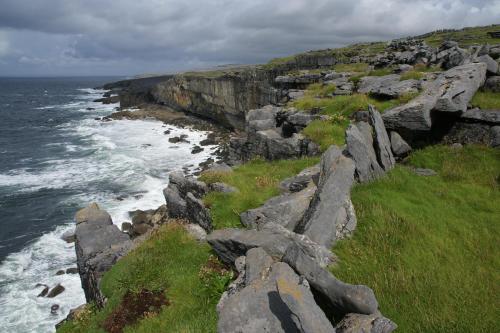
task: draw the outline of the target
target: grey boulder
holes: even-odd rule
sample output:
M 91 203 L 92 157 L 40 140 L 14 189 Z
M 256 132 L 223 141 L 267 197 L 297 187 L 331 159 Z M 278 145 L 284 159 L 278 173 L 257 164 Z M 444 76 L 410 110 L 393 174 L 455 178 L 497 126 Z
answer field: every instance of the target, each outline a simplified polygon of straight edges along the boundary
M 477 58 L 477 61 L 480 62 L 485 63 L 487 67 L 487 72 L 490 74 L 495 75 L 499 73 L 499 66 L 498 62 L 493 59 L 488 55 L 482 55 Z
M 202 201 L 194 196 L 190 191 L 186 197 L 187 218 L 193 223 L 200 225 L 204 229 L 209 233 L 212 229 L 212 221 L 209 209 L 207 209 Z
M 390 333 L 394 331 L 397 327 L 397 325 L 389 319 L 382 316 L 376 314 L 368 315 L 361 314 L 355 313 L 350 313 L 345 316 L 338 324 L 336 327 L 336 332 L 339 333 Z
M 396 132 L 395 131 L 391 131 L 390 135 L 391 145 L 392 150 L 395 156 L 400 157 L 404 157 L 408 155 L 411 150 L 411 148 L 409 144 Z
M 304 189 L 312 182 L 317 184 L 319 177 L 320 168 L 319 165 L 316 165 L 305 169 L 295 176 L 286 179 L 281 182 L 279 186 L 282 191 L 287 192 L 298 192 Z
M 418 80 L 408 80 L 400 81 L 400 75 L 394 74 L 383 76 L 368 76 L 361 78 L 359 85 L 358 92 L 363 93 L 372 94 L 384 97 L 393 98 L 409 93 L 414 93 L 418 92 L 420 84 Z
M 500 94 L 500 76 L 490 76 L 486 81 L 484 87 L 484 89 L 492 92 L 499 92 Z
M 379 163 L 382 168 L 387 172 L 395 166 L 395 160 L 391 150 L 391 143 L 388 135 L 382 118 L 379 112 L 371 105 L 368 106 L 369 112 L 370 124 L 372 125 L 374 133 L 374 146 Z

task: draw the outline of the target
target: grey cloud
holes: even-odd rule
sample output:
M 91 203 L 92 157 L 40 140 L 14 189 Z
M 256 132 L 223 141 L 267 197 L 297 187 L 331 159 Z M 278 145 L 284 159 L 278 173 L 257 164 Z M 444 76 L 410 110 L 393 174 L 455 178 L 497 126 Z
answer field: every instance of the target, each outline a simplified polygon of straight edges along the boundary
M 171 0 L 167 1 L 107 0 L 0 0 L 0 64 L 0 74 L 25 73 L 62 73 L 129 74 L 157 71 L 172 71 L 224 63 L 256 63 L 266 61 L 270 58 L 312 49 L 342 46 L 353 42 L 382 40 L 408 35 L 420 34 L 434 29 L 496 23 L 500 15 L 500 0 L 384 0 L 273 0 L 210 0 Z

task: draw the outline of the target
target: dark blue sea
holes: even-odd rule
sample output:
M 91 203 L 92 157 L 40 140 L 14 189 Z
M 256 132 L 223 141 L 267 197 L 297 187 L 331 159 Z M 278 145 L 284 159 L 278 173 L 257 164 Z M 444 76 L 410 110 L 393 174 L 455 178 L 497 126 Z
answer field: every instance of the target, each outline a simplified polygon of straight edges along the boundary
M 60 238 L 63 233 L 74 228 L 73 216 L 77 210 L 95 201 L 112 215 L 114 222 L 119 225 L 130 219 L 128 212 L 137 209 L 153 209 L 164 203 L 161 191 L 168 181 L 168 173 L 191 164 L 195 165 L 208 157 L 209 149 L 198 155 L 190 155 L 191 145 L 205 138 L 207 133 L 166 125 L 156 120 L 123 120 L 104 122 L 96 119 L 110 114 L 119 104 L 104 105 L 94 101 L 105 92 L 94 88 L 119 78 L 0 78 L 0 312 L 1 332 L 55 332 L 54 325 L 65 317 L 69 310 L 85 302 L 78 274 L 55 275 L 58 270 L 76 267 L 74 244 L 68 244 Z M 36 297 L 43 288 L 36 284 L 42 284 L 52 287 L 60 283 L 67 289 L 56 298 Z M 172 129 L 170 136 L 187 134 L 191 143 L 173 146 L 164 132 L 167 128 Z M 50 308 L 54 303 L 60 306 L 56 314 L 51 314 Z

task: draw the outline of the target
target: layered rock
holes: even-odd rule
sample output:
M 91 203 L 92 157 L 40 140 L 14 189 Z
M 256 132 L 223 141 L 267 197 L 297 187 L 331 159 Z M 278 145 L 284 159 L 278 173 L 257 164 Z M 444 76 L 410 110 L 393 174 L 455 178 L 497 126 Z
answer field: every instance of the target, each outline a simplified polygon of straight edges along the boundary
M 380 76 L 368 76 L 361 78 L 358 87 L 358 92 L 365 93 L 387 98 L 396 98 L 405 94 L 418 92 L 420 87 L 420 81 L 412 79 L 400 81 L 401 76 L 396 74 L 390 74 L 392 75 Z
M 105 300 L 99 288 L 99 283 L 104 273 L 110 269 L 118 259 L 127 253 L 131 248 L 132 244 L 128 235 L 120 231 L 116 225 L 114 225 L 109 214 L 105 211 L 100 209 L 95 203 L 77 212 L 75 216 L 76 225 L 75 236 L 75 246 L 77 258 L 77 264 L 83 288 L 87 302 L 95 302 L 99 307 L 103 306 Z

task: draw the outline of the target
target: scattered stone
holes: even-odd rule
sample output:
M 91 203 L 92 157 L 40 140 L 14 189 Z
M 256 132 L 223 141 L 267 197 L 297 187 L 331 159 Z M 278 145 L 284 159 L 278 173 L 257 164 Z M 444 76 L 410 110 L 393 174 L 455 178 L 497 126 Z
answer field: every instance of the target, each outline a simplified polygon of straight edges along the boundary
M 390 333 L 394 331 L 397 327 L 397 325 L 389 319 L 375 314 L 368 315 L 355 313 L 350 313 L 345 316 L 339 323 L 336 327 L 336 333 Z
M 47 297 L 49 298 L 53 298 L 57 296 L 66 290 L 65 289 L 61 284 L 60 284 L 58 284 L 48 292 Z
M 300 275 L 305 277 L 313 290 L 320 295 L 323 302 L 319 304 L 323 309 L 332 310 L 337 315 L 341 315 L 349 313 L 372 314 L 378 312 L 378 303 L 372 290 L 364 285 L 350 285 L 338 280 L 329 272 L 321 267 L 312 259 L 299 247 L 293 244 L 287 250 L 282 260 L 288 264 Z
M 293 231 L 297 225 L 301 222 L 313 196 L 316 190 L 316 186 L 313 185 L 299 192 L 291 193 L 286 193 L 268 200 L 261 207 L 249 210 L 240 214 L 241 223 L 248 228 L 257 228 L 257 226 L 271 222 L 281 225 L 289 230 Z
M 185 201 L 186 199 L 187 217 L 191 222 L 199 225 L 209 233 L 212 229 L 212 221 L 211 217 L 210 212 L 205 206 L 203 202 L 195 197 L 190 191 L 186 197 Z
M 411 149 L 410 145 L 396 132 L 391 130 L 390 134 L 391 146 L 394 155 L 400 158 L 405 157 L 410 153 Z
M 305 169 L 295 176 L 286 179 L 281 182 L 279 186 L 282 191 L 287 192 L 298 192 L 304 189 L 312 182 L 316 184 L 318 183 L 320 169 L 319 165 L 316 165 Z
M 65 270 L 59 270 L 56 272 L 56 276 L 63 275 L 65 274 Z
M 207 234 L 205 230 L 200 225 L 196 224 L 185 224 L 184 227 L 190 236 L 191 236 L 198 241 L 203 242 L 201 241 L 206 241 Z
M 413 169 L 414 173 L 420 176 L 433 176 L 437 175 L 436 171 L 432 170 L 433 169 L 420 168 L 417 168 Z
M 60 306 L 57 304 L 53 304 L 51 307 L 51 314 L 55 315 L 56 313 L 57 315 L 57 310 L 59 310 Z
M 204 149 L 198 146 L 196 146 L 192 149 L 191 154 L 197 154 L 203 151 L 204 151 Z
M 70 268 L 66 269 L 66 274 L 78 274 L 78 268 L 74 267 L 72 268 Z

